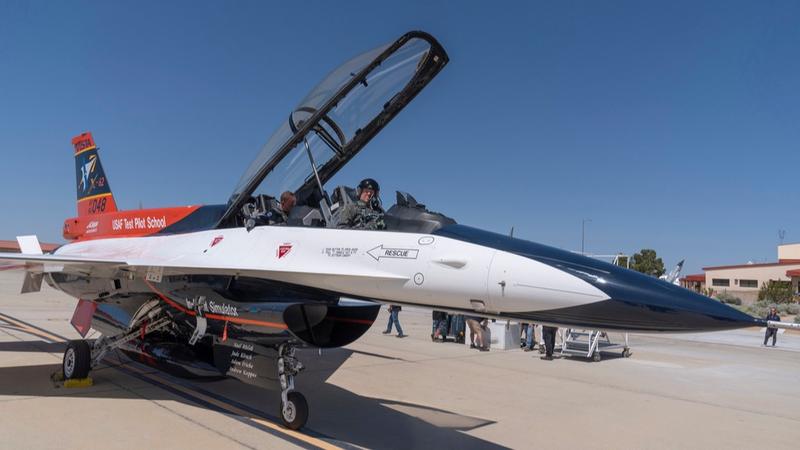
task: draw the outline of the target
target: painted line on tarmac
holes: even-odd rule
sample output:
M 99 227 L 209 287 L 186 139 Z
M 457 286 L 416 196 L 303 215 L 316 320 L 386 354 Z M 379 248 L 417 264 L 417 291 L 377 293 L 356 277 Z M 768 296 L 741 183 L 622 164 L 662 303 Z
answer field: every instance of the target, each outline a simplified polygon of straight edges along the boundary
M 41 337 L 54 342 L 65 342 L 66 338 L 49 333 L 48 331 L 19 320 L 0 313 L 0 319 L 11 325 L 14 325 L 22 331 Z
M 341 449 L 348 447 L 342 447 L 326 442 L 323 438 L 332 439 L 315 432 L 311 435 L 287 429 L 271 421 L 261 417 L 263 413 L 229 399 L 194 386 L 189 386 L 161 376 L 146 372 L 134 366 L 136 362 L 132 360 L 132 364 L 121 366 L 111 366 L 119 371 L 149 383 L 202 406 L 218 412 L 233 414 L 235 419 L 277 437 L 286 438 L 292 443 L 307 448 L 317 448 L 326 450 Z M 54 343 L 66 343 L 68 339 L 36 326 L 4 314 L 0 313 L 0 320 L 16 327 L 21 331 Z

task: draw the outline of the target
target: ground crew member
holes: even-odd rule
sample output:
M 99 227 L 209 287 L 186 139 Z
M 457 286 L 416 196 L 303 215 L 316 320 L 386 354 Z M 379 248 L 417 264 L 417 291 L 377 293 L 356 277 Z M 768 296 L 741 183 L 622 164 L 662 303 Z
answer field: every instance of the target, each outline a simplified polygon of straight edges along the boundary
M 771 336 L 772 338 L 772 346 L 774 347 L 776 343 L 777 333 L 778 329 L 767 326 L 763 345 L 766 346 L 768 341 Z M 771 321 L 775 321 L 779 322 L 781 320 L 777 313 L 777 309 L 775 307 L 771 307 L 769 312 L 764 320 Z
M 548 326 L 543 326 L 542 329 L 543 338 L 545 345 L 546 355 L 540 358 L 546 360 L 552 360 L 555 346 L 555 339 L 557 328 Z
M 366 178 L 359 183 L 357 192 L 358 196 L 358 200 L 354 203 L 348 204 L 343 207 L 339 216 L 338 228 L 362 229 L 373 230 L 384 230 L 386 227 L 384 221 L 384 212 L 382 208 L 379 196 L 380 188 L 378 184 L 374 179 Z

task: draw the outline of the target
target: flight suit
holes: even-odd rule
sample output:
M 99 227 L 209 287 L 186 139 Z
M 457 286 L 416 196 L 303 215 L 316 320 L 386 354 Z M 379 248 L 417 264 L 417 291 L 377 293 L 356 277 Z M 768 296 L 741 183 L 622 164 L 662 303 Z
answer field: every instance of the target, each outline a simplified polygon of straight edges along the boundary
M 370 205 L 358 199 L 356 202 L 343 206 L 339 217 L 338 228 L 360 229 L 373 230 L 384 230 L 386 227 L 384 221 L 384 213 L 382 209 L 373 209 Z

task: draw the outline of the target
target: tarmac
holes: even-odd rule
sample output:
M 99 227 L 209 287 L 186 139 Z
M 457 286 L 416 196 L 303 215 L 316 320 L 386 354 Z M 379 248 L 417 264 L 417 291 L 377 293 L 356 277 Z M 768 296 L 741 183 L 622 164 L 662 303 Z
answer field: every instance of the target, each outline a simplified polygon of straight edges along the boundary
M 388 318 L 384 307 L 376 324 L 357 342 L 342 349 L 299 352 L 308 368 L 297 378 L 297 388 L 307 396 L 311 410 L 307 427 L 297 433 L 278 425 L 279 390 L 263 390 L 232 380 L 201 382 L 182 380 L 112 354 L 92 374 L 94 385 L 87 388 L 61 388 L 49 378 L 60 366 L 65 340 L 79 336 L 68 323 L 76 301 L 45 286 L 41 293 L 20 295 L 21 272 L 0 272 L 0 448 L 165 448 L 269 448 L 452 448 L 456 449 L 529 448 L 797 448 L 800 443 L 800 334 L 780 334 L 777 348 L 761 348 L 762 331 L 755 329 L 692 335 L 631 335 L 632 358 L 606 356 L 598 363 L 576 358 L 541 361 L 538 353 L 518 350 L 479 352 L 454 343 L 431 343 L 429 311 L 404 308 L 399 317 L 408 337 L 401 339 L 381 333 Z

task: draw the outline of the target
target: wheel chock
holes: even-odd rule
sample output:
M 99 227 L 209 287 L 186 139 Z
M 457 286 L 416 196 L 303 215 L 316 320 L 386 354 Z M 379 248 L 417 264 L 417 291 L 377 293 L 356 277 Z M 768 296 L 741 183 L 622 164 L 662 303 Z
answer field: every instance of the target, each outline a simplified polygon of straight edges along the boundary
M 93 386 L 93 380 L 90 376 L 86 378 L 78 379 L 69 379 L 64 381 L 63 386 L 66 388 L 85 388 Z

